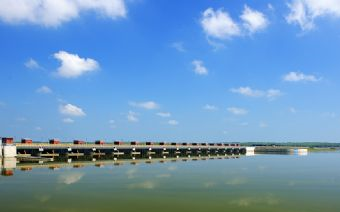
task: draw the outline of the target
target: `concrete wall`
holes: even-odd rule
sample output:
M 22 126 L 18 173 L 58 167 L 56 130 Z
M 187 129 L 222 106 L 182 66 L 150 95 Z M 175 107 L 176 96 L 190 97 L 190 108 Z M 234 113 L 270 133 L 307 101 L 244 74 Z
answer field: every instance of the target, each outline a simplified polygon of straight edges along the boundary
M 6 158 L 15 157 L 17 156 L 17 150 L 15 145 L 3 145 L 2 148 L 2 157 Z

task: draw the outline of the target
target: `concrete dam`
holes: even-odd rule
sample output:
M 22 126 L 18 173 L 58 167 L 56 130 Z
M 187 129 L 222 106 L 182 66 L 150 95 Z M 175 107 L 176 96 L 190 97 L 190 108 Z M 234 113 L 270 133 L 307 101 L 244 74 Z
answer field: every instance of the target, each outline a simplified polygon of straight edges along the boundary
M 63 163 L 98 161 L 115 161 L 116 164 L 119 161 L 132 161 L 133 164 L 136 161 L 144 161 L 149 163 L 151 159 L 157 159 L 161 161 L 181 159 L 185 160 L 223 158 L 233 158 L 248 154 L 254 154 L 254 147 L 246 147 L 236 143 L 188 143 L 184 142 L 180 143 L 155 142 L 145 142 L 141 143 L 136 141 L 128 142 L 115 141 L 109 143 L 99 140 L 89 143 L 79 140 L 75 140 L 72 142 L 61 142 L 56 139 L 52 139 L 47 142 L 34 142 L 30 139 L 21 139 L 21 141 L 16 141 L 12 138 L 2 138 L 0 155 L 1 159 L 1 163 L 2 175 L 9 176 L 13 174 L 13 170 L 17 166 L 22 167 L 26 164 L 30 167 L 35 164 L 40 164 Z

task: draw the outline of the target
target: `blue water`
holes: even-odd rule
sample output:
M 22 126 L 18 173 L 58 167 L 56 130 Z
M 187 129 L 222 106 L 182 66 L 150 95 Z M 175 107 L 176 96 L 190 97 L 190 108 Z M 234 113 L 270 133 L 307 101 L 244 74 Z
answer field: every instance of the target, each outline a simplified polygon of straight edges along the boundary
M 313 153 L 306 156 L 290 155 L 258 155 L 250 157 L 242 156 L 237 159 L 192 160 L 184 161 L 178 158 L 176 162 L 166 161 L 162 163 L 155 159 L 151 164 L 142 161 L 134 165 L 127 161 L 123 161 L 119 166 L 114 165 L 114 161 L 96 162 L 81 165 L 77 162 L 62 165 L 59 169 L 54 170 L 44 166 L 31 166 L 32 170 L 22 171 L 21 168 L 30 165 L 17 164 L 12 177 L 0 176 L 0 210 L 5 212 L 18 211 L 83 211 L 167 211 L 254 211 L 263 212 L 267 211 L 298 212 L 340 212 L 340 152 L 330 153 Z

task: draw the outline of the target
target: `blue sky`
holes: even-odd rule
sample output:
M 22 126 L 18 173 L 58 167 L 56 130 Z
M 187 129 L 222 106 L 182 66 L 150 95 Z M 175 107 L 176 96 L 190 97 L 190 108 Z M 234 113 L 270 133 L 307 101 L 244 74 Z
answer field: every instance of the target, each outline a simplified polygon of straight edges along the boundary
M 218 1 L 202 0 L 197 1 L 103 0 L 72 0 L 50 1 L 0 0 L 0 136 L 27 137 L 40 140 L 56 137 L 63 140 L 84 139 L 89 141 L 100 138 L 108 140 L 205 141 L 318 141 L 339 142 L 340 134 L 340 71 L 340 0 L 237 1 L 225 0 Z

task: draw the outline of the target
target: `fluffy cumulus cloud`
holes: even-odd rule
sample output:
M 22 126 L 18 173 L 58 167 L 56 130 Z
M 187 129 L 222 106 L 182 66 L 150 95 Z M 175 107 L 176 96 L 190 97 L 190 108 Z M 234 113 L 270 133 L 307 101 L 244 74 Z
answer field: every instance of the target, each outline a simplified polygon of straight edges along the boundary
M 86 116 L 86 115 L 82 108 L 76 106 L 71 104 L 64 104 L 66 105 L 61 105 L 59 109 L 60 113 L 64 115 L 72 116 L 76 116 L 80 117 L 82 116 Z
M 329 17 L 340 18 L 340 0 L 292 0 L 288 5 L 290 11 L 286 18 L 287 22 L 291 24 L 295 24 L 299 25 L 302 30 L 305 31 L 313 29 L 315 26 L 315 19 L 322 17 L 328 16 Z
M 258 97 L 263 96 L 263 91 L 259 90 L 255 90 L 249 87 L 240 87 L 238 88 L 233 88 L 232 87 L 231 92 L 240 94 L 245 96 L 254 97 Z
M 265 29 L 268 26 L 269 22 L 263 13 L 260 12 L 252 9 L 246 5 L 245 4 L 244 10 L 241 16 L 240 17 L 243 22 L 243 27 L 251 33 L 254 33 L 261 30 Z
M 130 122 L 138 122 L 139 121 L 138 114 L 132 111 L 129 111 L 127 115 L 127 120 Z
M 222 9 L 214 10 L 213 8 L 209 8 L 204 11 L 201 18 L 201 25 L 203 29 L 207 36 L 217 39 L 223 40 L 234 37 L 243 35 L 246 33 L 251 34 L 264 29 L 268 26 L 269 22 L 266 16 L 261 12 L 253 9 L 246 5 L 245 5 L 242 13 L 240 16 L 240 21 L 238 22 L 232 19 L 228 12 Z
M 129 102 L 130 107 L 131 106 L 145 109 L 150 110 L 158 109 L 160 107 L 159 104 L 155 103 L 157 102 L 151 101 L 148 101 L 144 102 Z
M 309 82 L 307 81 L 311 82 L 315 82 L 321 80 L 316 77 L 317 76 L 311 75 L 307 75 L 303 73 L 299 72 L 291 72 L 289 73 L 284 76 L 283 75 L 283 80 L 289 82 L 300 82 L 302 81 Z
M 201 20 L 201 25 L 206 34 L 209 36 L 220 39 L 224 39 L 240 35 L 241 32 L 239 27 L 237 23 L 232 19 L 228 13 L 222 9 L 219 9 L 215 11 L 213 8 L 208 8 L 203 12 Z
M 206 75 L 208 74 L 208 70 L 204 65 L 203 61 L 199 60 L 195 60 L 191 62 L 193 63 L 192 64 L 194 67 L 193 71 L 197 74 L 200 75 Z
M 36 90 L 37 93 L 46 94 L 52 93 L 52 91 L 49 87 L 45 86 L 42 86 Z
M 82 58 L 80 57 L 76 54 L 72 54 L 65 51 L 60 51 L 56 53 L 55 52 L 54 57 L 61 62 L 61 66 L 57 69 L 57 75 L 61 77 L 68 78 L 76 78 L 86 73 L 91 72 L 98 70 L 99 66 L 98 62 L 96 60 L 89 58 Z
M 235 115 L 245 115 L 249 112 L 245 109 L 236 107 L 230 107 L 226 109 L 229 110 L 227 111 Z
M 125 17 L 127 13 L 126 6 L 124 0 L 0 0 L 0 18 L 3 22 L 11 24 L 22 24 L 26 23 L 40 25 L 48 27 L 55 27 L 79 17 L 81 13 L 91 11 L 96 13 L 103 17 L 114 19 Z
M 275 89 L 261 90 L 252 89 L 251 87 L 240 87 L 238 88 L 233 88 L 230 90 L 231 92 L 246 96 L 251 97 L 265 97 L 269 99 L 273 99 L 282 95 L 284 94 L 279 90 Z

